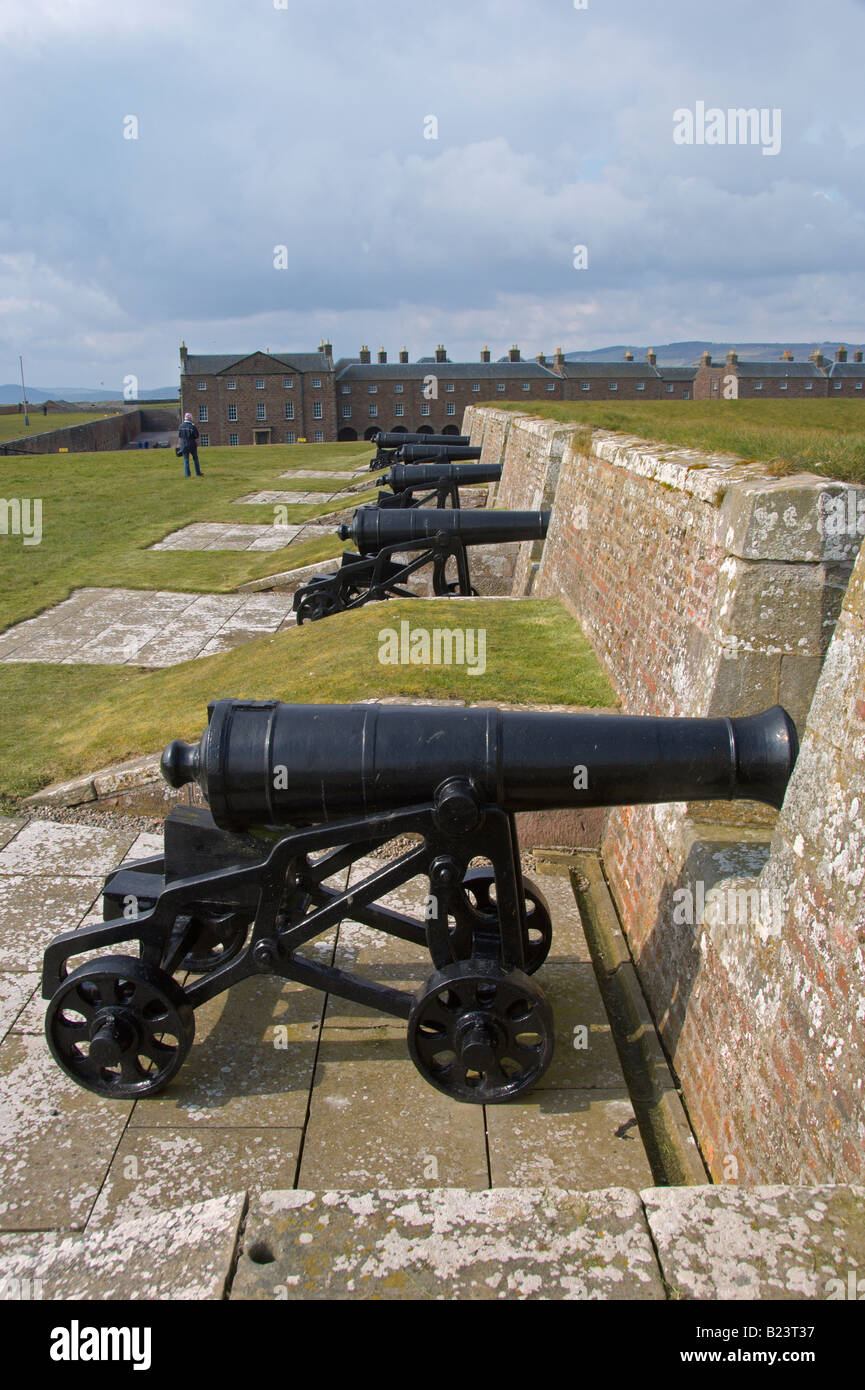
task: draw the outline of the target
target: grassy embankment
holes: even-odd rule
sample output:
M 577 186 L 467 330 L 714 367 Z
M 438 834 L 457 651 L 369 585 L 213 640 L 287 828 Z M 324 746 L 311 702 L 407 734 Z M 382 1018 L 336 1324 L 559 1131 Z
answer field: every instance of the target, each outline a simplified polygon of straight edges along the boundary
M 865 483 L 865 401 L 845 400 L 738 401 L 684 401 L 532 403 L 499 403 L 499 408 L 525 412 L 569 423 L 633 434 L 664 444 L 737 455 L 748 461 L 763 461 L 775 476 L 806 471 L 849 482 Z
M 21 438 L 96 421 L 121 412 L 109 411 L 85 413 L 59 413 L 50 411 L 44 416 L 40 407 L 31 405 L 28 412 L 30 424 L 26 427 L 24 413 L 0 414 L 0 443 L 14 439 Z

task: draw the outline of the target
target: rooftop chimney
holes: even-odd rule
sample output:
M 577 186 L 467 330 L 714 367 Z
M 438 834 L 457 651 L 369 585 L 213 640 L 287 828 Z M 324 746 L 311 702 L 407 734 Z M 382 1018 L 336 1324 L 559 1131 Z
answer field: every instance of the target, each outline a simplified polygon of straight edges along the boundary
M 701 355 L 699 366 L 708 367 L 712 365 L 712 358 L 710 352 L 705 349 Z
M 557 367 L 564 367 L 565 363 L 565 357 L 562 349 L 559 345 L 556 350 L 554 357 L 554 365 Z
M 367 345 L 362 345 L 360 349 L 359 358 L 361 364 L 369 364 L 371 360 L 370 350 Z
M 402 363 L 408 363 L 409 359 L 409 356 L 407 348 L 403 346 L 399 352 L 399 361 Z
M 841 345 L 835 352 L 835 363 L 843 363 L 847 361 L 847 348 Z
M 646 354 L 646 360 L 649 365 L 654 367 L 656 365 L 657 357 L 656 353 L 654 349 L 649 349 Z
M 332 344 L 327 340 L 322 340 L 319 345 L 319 352 L 326 356 L 332 356 Z
M 627 349 L 624 356 L 624 360 L 627 362 L 631 362 L 634 360 L 633 355 L 630 349 Z
M 481 350 L 480 359 L 481 363 L 489 363 L 491 359 L 489 348 L 485 345 Z
M 790 362 L 794 360 L 793 354 L 790 349 L 785 349 L 781 359 L 783 361 Z
M 862 349 L 857 349 L 854 353 L 853 358 L 854 363 L 862 363 L 863 359 L 863 353 Z
M 387 352 L 381 346 L 378 353 L 378 362 L 381 364 L 387 364 Z
M 536 360 L 541 366 L 547 366 L 545 353 L 542 351 L 537 354 Z
M 512 362 L 519 362 L 521 359 L 519 347 L 515 344 L 511 346 L 509 353 L 509 360 Z
M 726 354 L 726 366 L 736 366 L 738 363 L 738 353 L 732 349 Z
M 180 349 L 180 360 L 182 368 L 185 369 L 188 353 L 185 342 L 181 342 Z
M 447 355 L 445 347 L 440 344 L 436 346 L 435 357 L 435 361 L 438 363 L 447 362 Z
M 814 349 L 809 355 L 809 361 L 815 364 L 821 370 L 826 359 L 824 358 L 822 352 L 818 349 Z

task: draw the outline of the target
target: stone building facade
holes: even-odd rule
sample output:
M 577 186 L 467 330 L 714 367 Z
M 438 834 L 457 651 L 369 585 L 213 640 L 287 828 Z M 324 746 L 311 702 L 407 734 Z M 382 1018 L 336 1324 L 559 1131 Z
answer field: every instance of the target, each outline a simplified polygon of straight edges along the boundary
M 393 362 L 382 347 L 375 356 L 363 345 L 357 358 L 334 359 L 331 343 L 322 341 L 317 352 L 192 355 L 181 344 L 181 413 L 190 412 L 205 445 L 239 445 L 369 439 L 378 431 L 459 434 L 463 413 L 469 407 L 507 402 L 531 403 L 746 398 L 865 398 L 865 365 L 858 349 L 848 363 L 846 349 L 838 349 L 831 364 L 816 351 L 806 363 L 795 363 L 789 353 L 776 363 L 740 363 L 734 350 L 721 365 L 705 353 L 698 366 L 660 367 L 653 349 L 638 363 L 629 351 L 618 363 L 568 362 L 560 348 L 549 360 L 543 353 L 526 361 L 515 344 L 504 358 L 494 362 L 485 346 L 477 363 L 452 363 L 443 344 L 432 355 L 411 363 L 404 347 Z

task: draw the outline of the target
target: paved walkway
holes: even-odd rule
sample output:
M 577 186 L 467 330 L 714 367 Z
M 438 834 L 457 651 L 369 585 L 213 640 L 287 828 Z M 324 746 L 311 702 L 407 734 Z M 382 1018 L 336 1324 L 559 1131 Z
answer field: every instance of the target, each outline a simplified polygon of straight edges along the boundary
M 275 592 L 195 595 L 185 592 L 93 588 L 77 590 L 69 599 L 35 618 L 14 626 L 0 636 L 0 662 L 38 662 L 108 664 L 128 664 L 147 667 L 165 667 L 190 659 L 216 654 L 268 633 L 294 624 L 291 593 Z
M 76 1230 L 244 1189 L 415 1188 L 565 1187 L 587 1191 L 601 1186 L 646 1187 L 652 1180 L 567 879 L 537 879 L 554 912 L 553 954 L 537 976 L 555 1011 L 557 1048 L 552 1065 L 537 1090 L 521 1101 L 489 1108 L 454 1103 L 422 1081 L 407 1053 L 404 1022 L 295 984 L 257 975 L 197 1010 L 195 1044 L 181 1072 L 163 1095 L 134 1103 L 103 1100 L 78 1088 L 53 1062 L 45 1045 L 38 974 L 42 953 L 53 935 L 99 916 L 101 878 L 123 859 L 159 851 L 162 838 L 109 827 L 36 821 L 0 823 L 0 1230 Z M 304 949 L 315 959 L 324 959 L 392 984 L 416 987 L 431 972 L 426 952 L 349 922 Z M 426 880 L 390 895 L 387 904 L 419 911 Z M 578 1052 L 571 1043 L 580 1024 L 587 1029 L 588 1047 Z
M 330 524 L 301 523 L 294 525 L 254 525 L 243 523 L 194 523 L 168 535 L 148 549 L 155 550 L 238 550 L 275 551 L 292 544 L 334 535 L 334 526 Z

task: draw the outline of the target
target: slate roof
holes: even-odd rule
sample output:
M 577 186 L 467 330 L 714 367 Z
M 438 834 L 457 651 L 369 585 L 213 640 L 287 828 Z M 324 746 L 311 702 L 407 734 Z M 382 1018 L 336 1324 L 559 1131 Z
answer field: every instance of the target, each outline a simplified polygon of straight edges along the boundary
M 824 373 L 812 362 L 800 363 L 782 361 L 770 363 L 740 362 L 734 364 L 739 377 L 747 379 L 808 378 L 824 379 Z
M 320 352 L 288 354 L 276 353 L 264 353 L 261 349 L 253 352 L 239 354 L 205 355 L 187 355 L 184 374 L 205 376 L 218 374 L 236 367 L 242 363 L 259 354 L 268 358 L 280 367 L 288 367 L 300 373 L 321 371 L 326 374 L 333 370 L 333 359 Z
M 647 363 L 627 362 L 618 361 L 606 363 L 592 362 L 570 362 L 565 364 L 561 374 L 568 379 L 584 380 L 595 379 L 651 379 L 657 377 L 657 369 Z
M 542 378 L 548 380 L 559 380 L 557 374 L 535 362 L 477 363 L 438 363 L 422 360 L 416 363 L 353 364 L 340 371 L 337 379 L 342 382 L 388 380 L 421 380 L 432 373 L 444 379 L 461 380 L 503 380 L 512 379 L 525 380 Z
M 860 379 L 865 378 L 865 362 L 861 363 L 850 362 L 842 363 L 833 362 L 829 371 L 828 376 L 837 378 Z
M 659 377 L 664 381 L 692 381 L 696 378 L 697 367 L 675 367 L 657 366 L 655 369 Z

